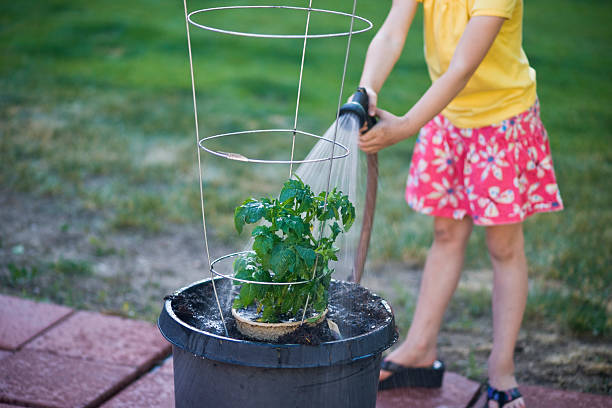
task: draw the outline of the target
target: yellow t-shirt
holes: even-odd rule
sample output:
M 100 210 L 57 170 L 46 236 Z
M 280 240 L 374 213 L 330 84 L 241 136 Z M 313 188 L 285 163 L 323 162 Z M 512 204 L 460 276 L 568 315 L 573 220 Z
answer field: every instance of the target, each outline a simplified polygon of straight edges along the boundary
M 456 127 L 469 128 L 486 126 L 496 123 L 525 111 L 536 101 L 536 72 L 530 66 L 522 47 L 522 32 L 523 0 L 416 0 L 423 3 L 424 15 L 425 57 L 431 79 L 435 81 L 447 70 L 456 47 L 470 18 L 474 16 L 497 16 L 507 18 L 486 56 L 466 86 L 450 103 L 442 112 Z

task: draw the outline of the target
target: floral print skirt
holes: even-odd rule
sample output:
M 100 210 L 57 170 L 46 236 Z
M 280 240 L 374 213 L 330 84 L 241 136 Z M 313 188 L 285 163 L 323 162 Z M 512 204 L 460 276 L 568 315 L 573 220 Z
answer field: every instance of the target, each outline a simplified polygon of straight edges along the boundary
M 477 225 L 497 225 L 520 222 L 534 213 L 541 212 L 560 211 L 563 207 L 555 176 L 547 133 L 540 119 L 539 104 L 538 100 L 530 109 L 501 123 L 479 128 L 457 128 L 442 115 L 438 115 L 423 127 L 417 139 L 413 155 L 405 194 L 408 205 L 418 212 L 429 215 L 459 219 L 469 215 Z

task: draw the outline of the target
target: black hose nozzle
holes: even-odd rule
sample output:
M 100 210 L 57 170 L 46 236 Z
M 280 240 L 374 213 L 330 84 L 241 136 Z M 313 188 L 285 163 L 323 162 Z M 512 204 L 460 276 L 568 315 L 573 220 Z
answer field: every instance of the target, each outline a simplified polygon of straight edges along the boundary
M 354 114 L 358 117 L 360 128 L 365 124 L 367 124 L 367 130 L 371 129 L 377 122 L 376 117 L 368 115 L 369 99 L 365 88 L 361 87 L 351 96 L 351 99 L 340 108 L 339 116 L 346 114 Z

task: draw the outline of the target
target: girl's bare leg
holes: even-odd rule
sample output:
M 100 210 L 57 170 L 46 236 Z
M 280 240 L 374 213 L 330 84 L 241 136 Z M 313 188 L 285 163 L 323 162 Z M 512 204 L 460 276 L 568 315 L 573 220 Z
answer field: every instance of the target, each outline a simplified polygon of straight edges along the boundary
M 528 290 L 527 265 L 524 249 L 524 241 L 522 223 L 506 225 L 487 227 L 486 232 L 487 244 L 494 271 L 494 283 L 492 300 L 493 316 L 493 347 L 488 362 L 488 374 L 490 385 L 500 390 L 505 390 L 518 386 L 514 374 L 514 351 L 520 328 L 526 303 Z M 503 408 L 521 408 L 525 407 L 524 399 L 520 398 Z M 497 402 L 489 402 L 489 408 L 498 408 Z
M 434 218 L 434 241 L 428 254 L 421 282 L 418 299 L 411 326 L 404 342 L 385 358 L 397 364 L 414 367 L 431 365 L 436 358 L 436 343 L 444 312 L 457 286 L 463 265 L 465 249 L 473 226 L 471 218 L 460 220 L 438 217 Z M 387 378 L 391 373 L 381 369 L 380 380 Z

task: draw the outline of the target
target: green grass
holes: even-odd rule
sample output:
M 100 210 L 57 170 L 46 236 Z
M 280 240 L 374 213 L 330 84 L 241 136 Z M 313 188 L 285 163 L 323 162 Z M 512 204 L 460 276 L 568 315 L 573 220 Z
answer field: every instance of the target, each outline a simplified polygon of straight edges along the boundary
M 31 1 L 0 4 L 0 191 L 25 192 L 35 197 L 62 197 L 104 214 L 109 228 L 157 233 L 170 223 L 198 223 L 200 210 L 192 107 L 182 3 L 177 2 Z M 549 131 L 559 183 L 566 207 L 564 213 L 538 216 L 525 222 L 527 249 L 532 275 L 538 283 L 530 295 L 529 315 L 533 319 L 551 319 L 572 332 L 608 335 L 612 327 L 609 301 L 612 284 L 612 192 L 608 183 L 612 176 L 612 119 L 611 102 L 612 30 L 609 22 L 612 6 L 605 1 L 533 0 L 525 4 L 524 48 L 537 72 L 543 119 Z M 252 128 L 293 126 L 301 40 L 257 40 L 232 37 L 192 29 L 198 96 L 200 131 L 202 135 Z M 410 212 L 402 198 L 413 142 L 408 141 L 380 153 L 380 192 L 371 253 L 374 263 L 391 260 L 422 264 L 431 238 L 431 219 Z M 231 221 L 232 209 L 247 196 L 274 192 L 287 176 L 287 167 L 255 166 L 225 161 L 203 153 L 203 177 L 207 214 L 219 243 L 235 239 Z M 339 93 L 345 39 L 310 40 L 306 58 L 299 128 L 321 134 L 333 120 Z M 409 36 L 404 54 L 380 95 L 380 106 L 398 114 L 407 110 L 429 85 L 422 49 L 422 28 L 419 14 Z M 276 32 L 301 32 L 304 14 L 283 12 L 200 16 L 202 23 L 214 21 L 227 28 Z M 287 145 L 272 139 L 228 140 L 225 147 L 246 149 L 254 156 L 278 157 L 288 155 Z M 356 85 L 371 32 L 353 39 L 346 83 L 347 94 Z M 476 230 L 467 253 L 468 268 L 488 267 L 482 228 Z M 378 28 L 384 19 L 387 3 L 361 1 L 357 12 L 371 19 Z M 346 19 L 313 15 L 313 31 L 343 30 Z M 13 264 L 12 277 L 26 280 L 35 270 Z M 337 0 L 319 6 L 348 11 L 353 2 Z M 211 6 L 208 2 L 190 1 L 190 9 Z M 303 156 L 312 144 L 299 143 L 297 153 Z M 96 244 L 102 254 L 109 250 L 101 241 Z M 283 2 L 303 6 L 303 1 Z

